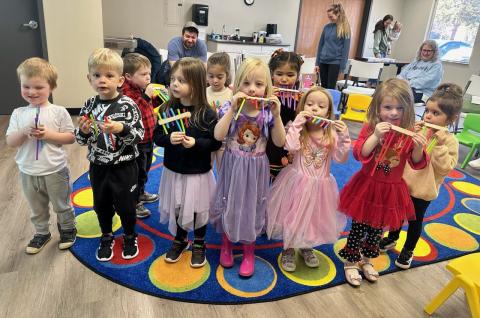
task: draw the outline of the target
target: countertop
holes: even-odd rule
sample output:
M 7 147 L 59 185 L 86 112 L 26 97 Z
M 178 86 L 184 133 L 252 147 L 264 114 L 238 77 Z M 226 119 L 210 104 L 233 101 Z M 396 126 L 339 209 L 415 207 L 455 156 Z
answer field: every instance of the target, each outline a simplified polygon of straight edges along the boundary
M 208 38 L 207 41 L 216 43 L 229 44 L 251 45 L 264 46 L 277 46 L 281 47 L 290 46 L 290 44 L 284 43 L 277 44 L 269 43 L 262 43 L 247 41 L 229 40 L 212 39 Z

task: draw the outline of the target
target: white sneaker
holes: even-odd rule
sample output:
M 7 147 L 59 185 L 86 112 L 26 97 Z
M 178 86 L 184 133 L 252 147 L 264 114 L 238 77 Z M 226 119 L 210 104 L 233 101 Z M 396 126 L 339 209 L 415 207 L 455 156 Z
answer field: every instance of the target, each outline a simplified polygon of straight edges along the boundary
M 471 167 L 475 169 L 480 169 L 480 158 L 479 158 L 475 160 L 472 160 L 467 164 Z

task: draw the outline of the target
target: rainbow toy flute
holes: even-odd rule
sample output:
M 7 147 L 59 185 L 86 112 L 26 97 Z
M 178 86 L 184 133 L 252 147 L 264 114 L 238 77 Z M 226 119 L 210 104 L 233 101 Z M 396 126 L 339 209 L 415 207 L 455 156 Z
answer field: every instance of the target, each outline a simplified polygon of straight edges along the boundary
M 275 95 L 279 97 L 283 105 L 285 105 L 289 108 L 292 108 L 292 104 L 293 104 L 293 108 L 295 111 L 297 104 L 297 102 L 301 96 L 302 92 L 298 90 L 289 88 L 281 87 L 273 87 L 277 89 L 277 91 Z
M 311 123 L 315 124 L 320 125 L 320 127 L 324 128 L 328 128 L 330 124 L 334 123 L 334 121 L 329 119 L 317 116 L 312 116 L 311 119 Z
M 433 124 L 424 122 L 424 126 L 422 130 L 424 135 L 429 139 L 429 142 L 425 148 L 426 153 L 429 154 L 433 151 L 434 147 L 437 145 L 438 141 L 436 137 L 437 136 L 434 136 L 433 130 L 440 131 L 448 131 L 447 127 L 440 126 Z M 428 127 L 428 132 L 427 130 Z
M 257 110 L 261 108 L 263 113 L 265 108 L 269 107 L 269 105 L 272 101 L 271 99 L 267 98 L 255 97 L 251 97 L 250 96 L 243 98 L 243 99 L 234 118 L 236 120 L 237 120 L 242 110 L 246 100 L 251 100 L 253 105 Z
M 160 119 L 158 120 L 158 124 L 162 126 L 165 133 L 165 134 L 169 134 L 168 133 L 167 127 L 170 127 L 171 124 L 173 128 L 174 127 L 173 122 L 175 122 L 180 131 L 184 132 L 185 134 L 186 130 L 184 124 L 181 119 L 187 119 L 191 117 L 191 113 L 190 112 L 186 112 L 180 113 L 180 110 L 178 110 L 178 115 L 175 115 L 175 113 L 172 108 L 171 110 L 170 108 L 172 116 L 167 116 L 165 112 L 163 112 L 163 116 L 162 118 L 159 114 Z

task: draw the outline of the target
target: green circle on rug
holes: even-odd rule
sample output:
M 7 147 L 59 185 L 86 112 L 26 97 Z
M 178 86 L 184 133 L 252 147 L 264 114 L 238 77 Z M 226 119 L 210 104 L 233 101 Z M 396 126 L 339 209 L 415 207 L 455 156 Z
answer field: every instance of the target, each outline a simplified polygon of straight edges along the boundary
M 211 270 L 210 265 L 208 262 L 202 267 L 198 268 L 192 268 L 190 265 L 190 261 L 192 253 L 191 251 L 185 251 L 178 262 L 174 263 L 167 263 L 165 260 L 165 254 L 157 258 L 151 265 L 148 272 L 148 275 L 153 285 L 162 290 L 174 293 L 179 293 L 189 291 L 197 288 L 203 284 L 207 280 L 210 275 Z
M 480 235 L 480 216 L 472 214 L 466 213 L 457 213 L 454 217 L 455 222 L 465 229 L 477 235 Z
M 432 223 L 424 225 L 425 232 L 431 239 L 440 244 L 451 249 L 457 250 L 465 252 L 476 251 L 479 247 L 477 240 L 472 236 L 466 232 L 460 229 L 453 226 L 447 224 L 437 223 Z
M 99 237 L 102 235 L 97 216 L 96 212 L 94 210 L 90 210 L 81 214 L 76 217 L 77 236 L 84 238 L 94 238 Z M 113 232 L 117 231 L 121 226 L 120 218 L 116 213 L 112 220 L 112 228 Z
M 305 263 L 303 258 L 298 251 L 296 251 L 295 260 L 296 266 L 296 270 L 293 272 L 288 272 L 283 269 L 281 265 L 281 252 L 277 259 L 278 265 L 282 273 L 288 278 L 296 283 L 308 286 L 319 286 L 327 284 L 332 281 L 335 277 L 337 272 L 336 271 L 335 265 L 331 259 L 326 255 L 314 249 L 313 250 L 319 261 L 319 267 L 313 268 L 308 267 Z

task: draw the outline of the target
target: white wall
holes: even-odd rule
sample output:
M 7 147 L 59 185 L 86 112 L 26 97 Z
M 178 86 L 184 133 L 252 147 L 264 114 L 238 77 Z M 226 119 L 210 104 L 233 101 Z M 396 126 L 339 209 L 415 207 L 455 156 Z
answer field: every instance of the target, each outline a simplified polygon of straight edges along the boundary
M 180 35 L 183 24 L 191 19 L 192 14 L 191 7 L 193 3 L 201 3 L 209 6 L 209 24 L 206 28 L 206 33 L 216 32 L 221 33 L 223 24 L 226 24 L 226 32 L 230 34 L 234 32 L 234 27 L 239 27 L 241 36 L 251 36 L 252 32 L 266 29 L 266 23 L 278 23 L 277 32 L 283 35 L 284 42 L 294 46 L 300 0 L 258 0 L 251 6 L 246 6 L 242 0 L 203 0 L 199 1 L 189 0 L 143 0 L 139 1 L 123 0 L 102 0 L 103 14 L 104 36 L 126 37 L 133 36 L 142 38 L 150 42 L 158 48 L 166 48 L 169 40 L 173 37 Z M 172 13 L 167 19 L 167 12 Z
M 58 69 L 59 76 L 57 89 L 53 93 L 53 102 L 59 105 L 76 108 L 83 106 L 83 102 L 94 93 L 86 78 L 88 57 L 95 48 L 103 47 L 102 7 L 99 0 L 43 0 L 43 6 L 46 34 L 46 43 L 49 61 Z

